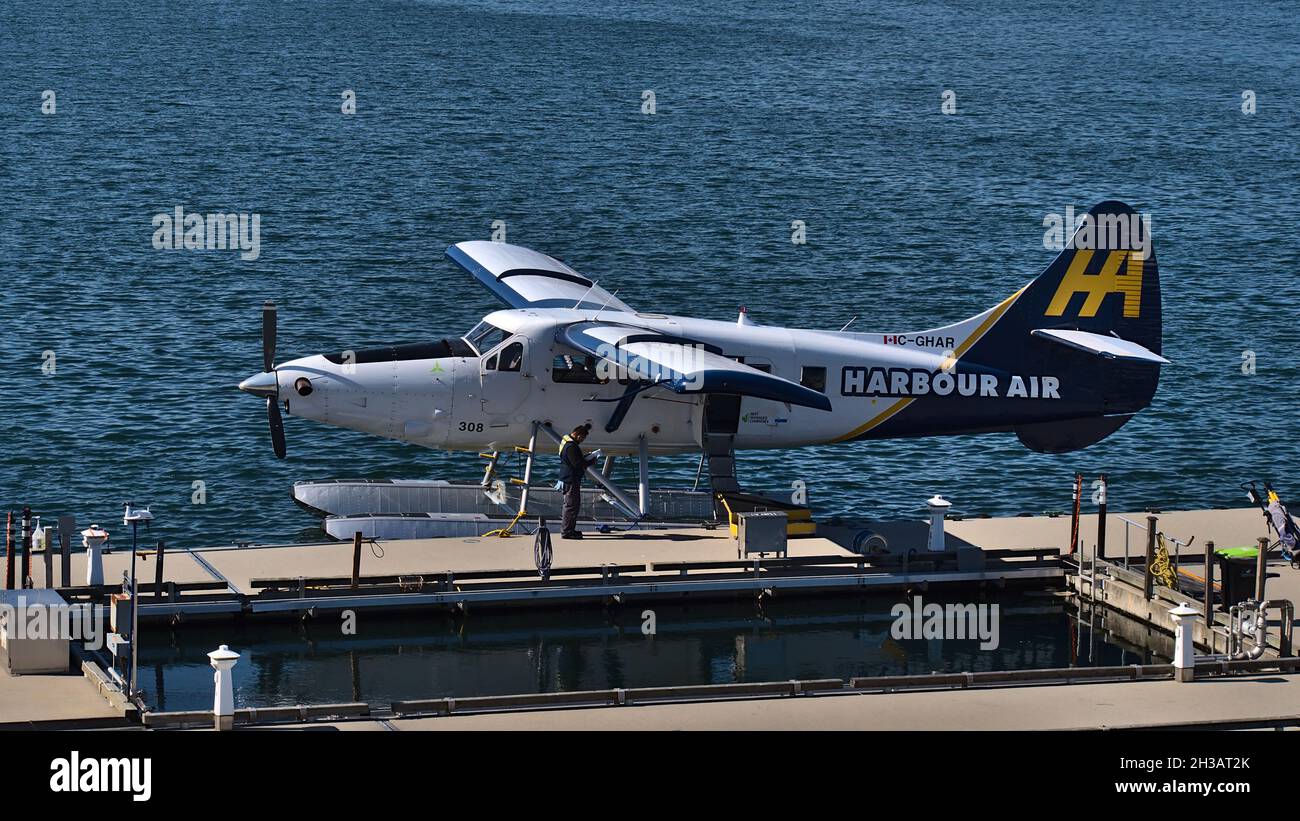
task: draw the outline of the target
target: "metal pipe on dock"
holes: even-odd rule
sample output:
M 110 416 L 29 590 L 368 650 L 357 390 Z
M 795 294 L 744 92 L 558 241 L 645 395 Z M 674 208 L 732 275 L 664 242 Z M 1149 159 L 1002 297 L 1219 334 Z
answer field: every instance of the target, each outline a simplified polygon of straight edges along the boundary
M 648 458 L 648 441 L 643 433 L 638 440 L 639 475 L 638 484 L 638 497 L 639 511 L 642 516 L 648 515 L 649 509 L 649 481 Z
M 1258 537 L 1258 552 L 1256 568 L 1255 591 L 1255 600 L 1262 602 L 1265 600 L 1265 592 L 1267 573 L 1267 565 L 1266 560 L 1269 542 L 1268 537 Z
M 21 534 L 21 541 L 22 557 L 20 587 L 25 589 L 31 587 L 31 508 L 25 505 L 22 511 Z
M 13 538 L 14 534 L 13 521 L 13 514 L 11 510 L 7 515 L 6 536 L 6 572 L 5 589 L 10 590 L 14 589 L 14 582 L 15 578 L 14 569 L 14 553 Z
M 1096 555 L 1104 561 L 1106 558 L 1106 530 L 1107 508 L 1107 477 L 1104 473 L 1099 476 L 1098 501 L 1098 536 L 1096 548 Z

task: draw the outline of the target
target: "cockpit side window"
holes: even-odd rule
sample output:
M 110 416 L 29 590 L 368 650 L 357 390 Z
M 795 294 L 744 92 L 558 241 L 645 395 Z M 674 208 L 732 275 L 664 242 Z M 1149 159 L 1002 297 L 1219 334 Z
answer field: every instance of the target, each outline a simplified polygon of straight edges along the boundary
M 602 379 L 597 370 L 597 362 L 593 356 L 583 353 L 561 354 L 554 357 L 552 365 L 552 380 L 557 383 L 582 384 L 606 384 L 609 379 Z
M 481 322 L 465 336 L 465 341 L 471 344 L 479 355 L 491 350 L 507 338 L 508 334 L 502 329 L 485 322 Z
M 505 347 L 499 354 L 499 370 L 503 372 L 521 372 L 524 349 L 522 343 L 516 341 Z

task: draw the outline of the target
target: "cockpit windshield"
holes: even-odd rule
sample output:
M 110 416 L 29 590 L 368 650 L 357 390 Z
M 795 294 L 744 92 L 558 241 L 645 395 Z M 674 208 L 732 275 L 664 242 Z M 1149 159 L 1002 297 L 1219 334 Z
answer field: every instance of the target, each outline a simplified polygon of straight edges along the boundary
M 508 336 L 507 332 L 486 322 L 480 322 L 463 338 L 473 346 L 480 356 L 484 353 L 494 348 Z

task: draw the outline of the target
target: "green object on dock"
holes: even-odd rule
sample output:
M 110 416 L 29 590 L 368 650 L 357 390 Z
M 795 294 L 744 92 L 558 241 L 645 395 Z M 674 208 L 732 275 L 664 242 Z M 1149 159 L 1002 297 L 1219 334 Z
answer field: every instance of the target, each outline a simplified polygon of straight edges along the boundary
M 1255 559 L 1258 555 L 1258 548 L 1251 546 L 1236 547 L 1216 549 L 1216 554 L 1229 559 Z

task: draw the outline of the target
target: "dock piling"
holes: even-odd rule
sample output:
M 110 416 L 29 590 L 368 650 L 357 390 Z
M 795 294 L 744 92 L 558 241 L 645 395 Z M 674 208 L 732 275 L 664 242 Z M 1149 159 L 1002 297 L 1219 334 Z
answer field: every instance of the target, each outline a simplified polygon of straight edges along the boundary
M 1207 540 L 1204 547 L 1204 570 L 1203 574 L 1205 587 L 1204 614 L 1211 653 L 1214 653 L 1214 635 L 1213 631 L 1214 623 L 1213 609 L 1214 595 L 1213 581 L 1214 577 L 1214 540 Z
M 159 540 L 157 544 L 157 551 L 155 571 L 155 582 L 154 593 L 155 599 L 160 599 L 164 596 L 163 583 L 164 572 L 165 540 Z
M 51 589 L 55 588 L 53 569 L 54 539 L 54 528 L 51 526 L 43 526 L 41 529 L 41 539 L 44 550 L 44 588 Z
M 353 542 L 353 550 L 351 588 L 356 590 L 359 586 L 362 537 L 361 531 L 357 531 L 354 535 Z
M 67 587 L 72 585 L 71 574 L 71 542 L 75 529 L 75 517 L 68 515 L 60 515 L 58 527 L 60 539 L 61 557 L 61 578 L 63 585 Z
M 1154 579 L 1152 569 L 1155 559 L 1157 532 L 1157 517 L 1153 515 L 1147 515 L 1147 534 L 1146 557 L 1144 572 L 1144 598 L 1149 602 L 1153 597 L 1153 583 Z

